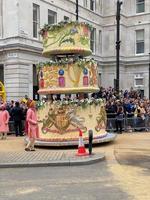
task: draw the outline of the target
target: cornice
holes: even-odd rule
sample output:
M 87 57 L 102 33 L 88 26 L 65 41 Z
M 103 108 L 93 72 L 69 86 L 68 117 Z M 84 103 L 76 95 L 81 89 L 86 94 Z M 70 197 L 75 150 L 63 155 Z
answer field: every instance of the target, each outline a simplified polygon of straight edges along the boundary
M 19 51 L 17 50 L 21 51 L 25 51 L 34 53 L 39 54 L 41 55 L 42 53 L 43 48 L 35 47 L 30 45 L 17 43 L 13 43 L 15 44 L 10 44 L 2 45 L 0 49 L 0 53 L 8 51 L 13 51 L 11 50 L 15 51 Z

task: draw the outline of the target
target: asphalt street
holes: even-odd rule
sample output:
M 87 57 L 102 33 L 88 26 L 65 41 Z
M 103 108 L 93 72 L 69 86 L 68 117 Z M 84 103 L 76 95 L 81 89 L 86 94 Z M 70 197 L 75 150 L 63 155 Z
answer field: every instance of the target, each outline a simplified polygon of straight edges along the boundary
M 0 200 L 74 200 L 150 200 L 150 133 L 126 133 L 119 135 L 114 142 L 94 147 L 93 152 L 97 153 L 101 152 L 105 152 L 105 161 L 89 165 L 79 166 L 40 167 L 28 168 L 0 168 Z M 20 153 L 24 152 L 24 146 L 21 138 L 10 137 L 7 141 L 0 141 L 0 152 L 6 154 L 12 152 L 16 152 Z M 48 149 L 41 149 L 36 149 L 36 153 L 41 152 L 47 153 Z M 56 149 L 49 149 L 52 152 L 56 152 Z M 68 148 L 66 151 L 71 152 Z
M 117 181 L 114 178 L 112 173 L 108 170 L 107 162 L 104 161 L 97 164 L 84 166 L 70 167 L 58 167 L 36 168 L 31 168 L 9 169 L 0 169 L 0 200 L 60 200 L 101 200 L 129 200 L 134 199 L 120 188 Z

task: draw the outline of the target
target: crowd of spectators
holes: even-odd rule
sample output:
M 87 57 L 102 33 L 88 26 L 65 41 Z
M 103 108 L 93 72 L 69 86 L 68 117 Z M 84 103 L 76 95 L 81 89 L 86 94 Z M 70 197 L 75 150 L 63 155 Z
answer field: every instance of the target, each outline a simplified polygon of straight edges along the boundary
M 129 91 L 127 90 L 123 91 L 121 90 L 119 94 L 119 96 L 116 92 L 112 87 L 110 87 L 106 89 L 105 88 L 101 88 L 99 92 L 93 95 L 94 98 L 101 98 L 105 99 L 106 105 L 106 110 L 108 119 L 111 123 L 111 119 L 116 119 L 116 123 L 117 122 L 118 114 L 119 110 L 121 109 L 123 114 L 123 118 L 128 118 L 129 120 L 128 126 L 130 127 L 134 125 L 135 127 L 143 123 L 144 125 L 141 126 L 145 126 L 145 121 L 147 124 L 150 115 L 150 100 L 144 97 L 142 97 L 142 95 L 140 91 L 133 90 L 133 88 L 132 87 Z M 132 120 L 129 119 L 132 118 Z M 149 126 L 150 125 L 146 124 L 147 125 Z M 116 125 L 117 128 L 117 123 Z
M 121 90 L 119 94 L 119 96 L 112 87 L 110 87 L 107 89 L 101 88 L 99 93 L 93 94 L 94 99 L 95 98 L 101 98 L 105 99 L 106 103 L 106 111 L 109 117 L 113 116 L 113 114 L 117 113 L 118 108 L 120 107 L 124 108 L 123 109 L 124 114 L 128 117 L 131 117 L 136 116 L 144 118 L 144 117 L 146 114 L 150 115 L 150 100 L 144 97 L 142 97 L 140 91 L 136 91 L 131 88 L 129 92 L 128 90 L 123 91 Z
M 5 107 L 5 108 L 9 113 L 10 118 L 9 119 L 10 123 L 9 124 L 10 128 L 10 132 L 12 130 L 15 130 L 16 137 L 18 136 L 22 136 L 24 135 L 23 131 L 24 133 L 24 122 L 26 118 L 27 108 L 28 110 L 25 98 L 24 100 L 18 101 L 14 102 L 16 101 L 11 100 L 10 102 L 6 102 Z M 1 102 L 0 100 L 0 105 L 3 104 L 2 100 Z

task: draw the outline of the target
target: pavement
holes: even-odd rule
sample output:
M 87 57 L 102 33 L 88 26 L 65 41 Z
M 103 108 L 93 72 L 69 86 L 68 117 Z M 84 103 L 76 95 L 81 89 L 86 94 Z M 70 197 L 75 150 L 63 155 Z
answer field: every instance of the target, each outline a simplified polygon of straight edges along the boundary
M 103 152 L 96 153 L 90 154 L 92 155 L 81 156 L 77 156 L 77 149 L 70 149 L 72 150 L 66 149 L 58 149 L 42 148 L 38 148 L 34 151 L 27 152 L 24 150 L 25 146 L 24 141 L 24 137 L 7 136 L 7 140 L 0 140 L 0 168 L 13 167 L 32 167 L 53 166 L 64 166 L 79 165 L 83 165 L 92 164 L 101 161 L 105 159 L 105 156 Z
M 128 133 L 118 134 L 116 139 L 112 142 L 96 145 L 93 149 L 93 154 L 85 156 L 76 156 L 77 149 L 62 148 L 36 148 L 36 152 L 27 152 L 23 149 L 25 148 L 24 141 L 24 137 L 16 137 L 12 135 L 8 136 L 7 140 L 0 140 L 0 168 L 9 167 L 29 167 L 52 166 L 63 166 L 80 165 L 84 165 L 91 164 L 102 161 L 106 158 L 106 161 L 112 160 L 111 161 L 119 163 L 121 165 L 126 165 L 143 166 L 149 168 L 150 159 L 149 155 L 150 151 L 150 132 L 137 132 L 135 133 Z

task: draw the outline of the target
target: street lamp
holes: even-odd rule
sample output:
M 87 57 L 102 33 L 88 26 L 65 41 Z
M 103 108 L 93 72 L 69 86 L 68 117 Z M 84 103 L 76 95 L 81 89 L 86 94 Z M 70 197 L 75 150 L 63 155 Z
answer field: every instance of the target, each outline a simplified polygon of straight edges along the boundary
M 120 14 L 122 2 L 123 1 L 117 0 L 117 10 L 116 17 L 117 25 L 116 29 L 117 27 L 116 40 L 116 81 L 115 88 L 118 95 L 119 95 L 119 73 L 120 57 L 120 41 L 121 43 L 120 38 Z
M 78 6 L 79 8 L 78 0 L 76 0 L 76 21 L 78 21 Z

